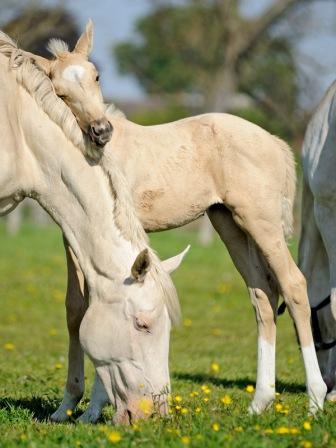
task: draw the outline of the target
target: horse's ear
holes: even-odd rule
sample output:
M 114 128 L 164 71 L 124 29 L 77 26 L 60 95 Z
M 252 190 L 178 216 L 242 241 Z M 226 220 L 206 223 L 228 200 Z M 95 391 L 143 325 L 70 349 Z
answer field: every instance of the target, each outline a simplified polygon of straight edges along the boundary
M 149 253 L 147 248 L 146 248 L 139 253 L 135 260 L 131 269 L 131 275 L 134 280 L 138 282 L 143 282 L 146 275 L 150 268 L 150 258 Z
M 189 244 L 182 252 L 177 255 L 163 261 L 162 262 L 163 267 L 166 272 L 170 274 L 171 273 L 177 269 L 180 265 L 191 246 Z
M 49 76 L 51 68 L 51 61 L 41 56 L 39 56 L 29 52 L 25 52 L 36 64 L 40 68 L 44 71 L 47 76 Z
M 91 19 L 89 19 L 87 23 L 85 31 L 82 34 L 79 38 L 75 47 L 73 51 L 74 53 L 78 53 L 82 55 L 87 58 L 88 58 L 89 55 L 92 49 L 93 43 L 93 23 Z

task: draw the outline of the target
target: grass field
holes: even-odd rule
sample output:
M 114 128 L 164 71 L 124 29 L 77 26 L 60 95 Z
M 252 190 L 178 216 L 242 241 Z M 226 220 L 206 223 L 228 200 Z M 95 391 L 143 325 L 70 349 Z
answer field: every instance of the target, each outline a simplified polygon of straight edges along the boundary
M 0 288 L 1 298 L 0 333 L 0 447 L 102 447 L 111 446 L 180 447 L 184 446 L 213 447 L 336 447 L 335 405 L 328 403 L 324 413 L 313 421 L 307 418 L 307 397 L 305 393 L 303 371 L 293 330 L 287 314 L 279 320 L 277 352 L 277 399 L 275 405 L 262 416 L 249 416 L 247 410 L 256 376 L 256 328 L 253 311 L 243 284 L 226 251 L 217 239 L 209 249 L 199 248 L 194 233 L 182 232 L 170 232 L 152 235 L 152 243 L 162 257 L 171 256 L 191 242 L 192 249 L 174 278 L 182 304 L 184 323 L 173 331 L 171 343 L 171 360 L 170 364 L 174 399 L 171 418 L 163 420 L 156 419 L 131 427 L 113 427 L 110 423 L 112 410 L 107 408 L 99 425 L 67 424 L 50 424 L 47 418 L 57 407 L 61 399 L 66 373 L 66 359 L 67 341 L 63 300 L 65 288 L 65 266 L 60 233 L 56 228 L 39 229 L 27 226 L 16 236 L 8 237 L 0 226 Z M 78 415 L 87 405 L 93 370 L 87 361 L 87 394 L 79 408 Z

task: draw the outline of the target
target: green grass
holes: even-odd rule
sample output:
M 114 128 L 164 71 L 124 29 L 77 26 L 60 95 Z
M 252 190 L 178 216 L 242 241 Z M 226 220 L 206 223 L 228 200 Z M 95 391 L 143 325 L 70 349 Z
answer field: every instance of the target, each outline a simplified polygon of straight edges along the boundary
M 304 391 L 304 375 L 293 330 L 287 314 L 279 320 L 277 352 L 277 403 L 288 409 L 287 415 L 276 411 L 274 406 L 261 416 L 249 416 L 246 409 L 253 395 L 246 391 L 246 386 L 256 383 L 256 328 L 254 314 L 243 284 L 222 244 L 217 239 L 209 249 L 199 247 L 194 234 L 189 232 L 169 232 L 152 235 L 152 243 L 162 257 L 167 257 L 182 249 L 190 242 L 193 248 L 174 277 L 182 304 L 184 324 L 173 330 L 171 342 L 171 371 L 173 396 L 182 396 L 182 402 L 174 404 L 189 410 L 185 415 L 175 408 L 170 419 L 155 419 L 139 424 L 138 428 L 126 427 L 114 427 L 110 425 L 112 410 L 107 408 L 99 425 L 65 424 L 51 424 L 47 419 L 60 403 L 65 380 L 67 340 L 63 299 L 65 288 L 65 265 L 60 233 L 56 228 L 39 229 L 26 226 L 16 237 L 8 237 L 0 226 L 0 288 L 1 298 L 0 333 L 0 447 L 77 447 L 102 447 L 114 445 L 108 439 L 111 432 L 116 431 L 122 438 L 115 446 L 180 447 L 188 441 L 190 447 L 261 447 L 336 446 L 335 407 L 328 402 L 324 413 L 312 422 L 312 430 L 304 429 L 303 424 L 307 419 L 307 397 Z M 87 388 L 89 393 L 93 370 L 87 361 Z M 233 402 L 225 406 L 220 400 L 227 394 Z M 87 394 L 77 414 L 84 410 L 88 402 Z M 215 374 L 210 367 L 215 361 L 219 366 L 219 371 Z M 211 393 L 205 393 L 201 386 L 205 384 Z M 283 434 L 290 428 L 297 433 Z M 219 431 L 212 429 L 217 422 Z

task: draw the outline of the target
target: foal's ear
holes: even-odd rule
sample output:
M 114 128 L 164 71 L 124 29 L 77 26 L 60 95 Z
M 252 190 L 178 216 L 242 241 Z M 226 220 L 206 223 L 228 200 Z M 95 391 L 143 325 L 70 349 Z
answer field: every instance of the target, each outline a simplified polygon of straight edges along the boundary
M 73 51 L 73 53 L 78 53 L 82 55 L 87 58 L 88 58 L 89 55 L 92 49 L 93 43 L 93 23 L 91 19 L 89 19 L 87 23 L 85 31 L 82 34 L 79 38 L 75 47 Z
M 147 248 L 143 250 L 142 250 L 136 258 L 131 269 L 131 275 L 134 280 L 138 282 L 143 282 L 146 275 L 150 268 L 150 258 L 149 253 Z
M 185 256 L 188 252 L 191 246 L 189 244 L 181 253 L 175 256 L 170 258 L 163 261 L 162 262 L 163 267 L 166 272 L 170 274 L 178 268 L 183 260 Z
M 51 61 L 41 56 L 39 56 L 29 52 L 25 52 L 38 66 L 40 68 L 44 71 L 47 76 L 49 76 L 51 67 Z

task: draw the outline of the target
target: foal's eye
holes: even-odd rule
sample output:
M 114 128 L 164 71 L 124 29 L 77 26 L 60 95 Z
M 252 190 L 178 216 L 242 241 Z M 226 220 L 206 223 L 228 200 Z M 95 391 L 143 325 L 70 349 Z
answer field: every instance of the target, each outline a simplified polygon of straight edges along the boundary
M 99 82 L 99 78 L 100 79 L 99 75 L 97 75 L 95 80 L 97 81 L 95 82 Z
M 67 95 L 59 95 L 59 98 L 63 100 L 66 100 L 67 99 Z

